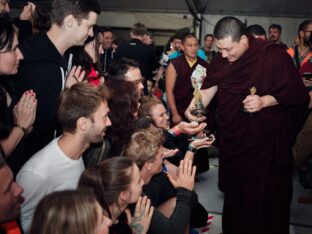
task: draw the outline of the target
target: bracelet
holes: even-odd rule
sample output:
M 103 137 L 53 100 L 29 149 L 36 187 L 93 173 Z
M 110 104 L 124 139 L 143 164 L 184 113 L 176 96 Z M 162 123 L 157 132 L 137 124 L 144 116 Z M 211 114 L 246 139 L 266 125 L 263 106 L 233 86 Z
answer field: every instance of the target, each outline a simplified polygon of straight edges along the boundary
M 182 133 L 181 132 L 178 128 L 179 127 L 173 127 L 172 130 L 175 134 L 177 136 L 178 136 Z
M 19 129 L 26 135 L 28 132 L 28 130 L 22 126 L 18 124 L 16 124 L 13 126 Z
M 192 146 L 191 142 L 188 146 L 187 152 L 188 151 L 195 153 L 197 149 L 193 146 Z
M 181 132 L 178 128 L 174 127 L 170 129 L 169 128 L 168 132 L 175 137 L 179 136 L 181 133 Z

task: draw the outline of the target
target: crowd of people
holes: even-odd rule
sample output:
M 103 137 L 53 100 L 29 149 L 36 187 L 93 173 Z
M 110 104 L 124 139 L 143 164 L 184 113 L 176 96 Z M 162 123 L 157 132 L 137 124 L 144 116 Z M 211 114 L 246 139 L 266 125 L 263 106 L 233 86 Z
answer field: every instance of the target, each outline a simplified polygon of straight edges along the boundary
M 38 233 L 127 234 L 163 233 L 167 234 L 208 233 L 211 217 L 201 203 L 194 189 L 197 175 L 209 169 L 209 157 L 216 157 L 207 149 L 217 146 L 219 162 L 219 188 L 224 194 L 222 224 L 223 234 L 289 233 L 290 205 L 292 194 L 292 176 L 295 168 L 299 173 L 300 183 L 307 188 L 312 188 L 312 135 L 311 131 L 312 83 L 312 20 L 305 20 L 298 26 L 298 43 L 289 49 L 281 40 L 282 27 L 276 23 L 269 26 L 267 38 L 265 29 L 259 25 L 246 25 L 235 17 L 227 16 L 218 21 L 212 33 L 204 36 L 204 47 L 200 48 L 199 39 L 188 29 L 181 29 L 170 38 L 161 58 L 157 62 L 152 35 L 142 23 L 135 23 L 130 31 L 130 41 L 114 37 L 113 30 L 95 24 L 101 9 L 98 0 L 53 0 L 51 6 L 42 9 L 29 2 L 24 8 L 19 18 L 13 20 L 9 15 L 9 0 L 0 0 L 0 233 Z M 297 202 L 312 204 L 312 192 L 299 198 Z M 201 114 L 195 114 L 194 110 L 200 110 Z

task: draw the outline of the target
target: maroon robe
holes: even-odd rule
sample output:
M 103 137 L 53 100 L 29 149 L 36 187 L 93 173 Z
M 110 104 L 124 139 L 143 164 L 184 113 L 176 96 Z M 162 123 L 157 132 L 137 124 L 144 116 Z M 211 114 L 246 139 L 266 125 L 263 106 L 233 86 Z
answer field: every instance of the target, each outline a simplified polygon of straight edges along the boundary
M 232 233 L 238 234 L 251 233 L 288 233 L 290 203 L 292 190 L 291 177 L 292 154 L 291 149 L 297 134 L 305 120 L 309 96 L 289 55 L 280 46 L 258 39 L 249 38 L 249 48 L 236 62 L 231 65 L 218 54 L 212 62 L 204 84 L 203 89 L 218 85 L 217 102 L 218 102 L 217 113 L 220 132 L 219 140 L 219 187 L 225 193 L 223 216 L 223 230 L 225 234 Z M 249 93 L 252 86 L 256 87 L 256 94 L 260 96 L 269 95 L 273 96 L 279 104 L 274 106 L 264 108 L 258 112 L 250 114 L 244 112 L 242 102 Z

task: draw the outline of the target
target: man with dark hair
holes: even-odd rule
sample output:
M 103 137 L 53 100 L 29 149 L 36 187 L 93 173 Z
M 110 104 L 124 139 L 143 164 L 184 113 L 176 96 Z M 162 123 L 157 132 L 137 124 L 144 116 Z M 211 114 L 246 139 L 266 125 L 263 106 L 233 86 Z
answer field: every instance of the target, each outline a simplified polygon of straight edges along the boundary
M 184 54 L 172 60 L 171 60 L 166 72 L 166 91 L 168 103 L 172 115 L 171 117 L 172 121 L 171 123 L 175 125 L 182 121 L 186 120 L 184 113 L 189 104 L 192 101 L 194 89 L 192 85 L 191 78 L 192 74 L 198 65 L 208 68 L 208 63 L 204 60 L 197 56 L 197 53 L 199 48 L 199 44 L 198 40 L 194 34 L 189 33 L 184 35 L 182 39 L 182 43 L 181 48 Z
M 102 69 L 104 73 L 105 78 L 107 78 L 109 66 L 112 63 L 113 59 L 112 47 L 113 39 L 113 34 L 110 28 L 105 27 L 101 27 L 100 29 L 102 33 L 103 37 L 103 41 L 102 44 L 104 51 L 104 52 L 101 56 L 101 61 Z
M 212 48 L 214 44 L 214 38 L 213 34 L 206 34 L 204 38 L 204 45 L 203 49 L 206 55 L 207 59 L 206 61 L 209 63 L 210 63 L 213 57 L 216 53 Z
M 255 24 L 253 25 L 251 25 L 247 27 L 247 30 L 248 34 L 256 38 L 260 38 L 264 40 L 266 40 L 266 34 L 265 30 L 261 25 Z
M 122 44 L 118 47 L 114 55 L 114 59 L 118 60 L 122 57 L 132 59 L 139 63 L 141 72 L 143 77 L 145 78 L 144 83 L 144 93 L 147 94 L 147 80 L 152 80 L 152 72 L 156 67 L 156 61 L 154 61 L 154 57 L 152 52 L 143 43 L 147 34 L 147 29 L 144 24 L 136 23 L 132 28 L 130 32 L 131 39 L 128 43 Z
M 7 233 L 8 230 L 18 229 L 16 222 L 13 220 L 17 219 L 20 212 L 20 207 L 23 202 L 22 194 L 23 190 L 14 180 L 12 172 L 6 163 L 1 147 L 0 149 L 0 206 L 0 233 Z
M 287 45 L 282 42 L 281 41 L 282 26 L 278 24 L 271 24 L 269 28 L 269 40 L 273 42 L 274 43 L 278 44 L 284 48 L 284 49 L 288 49 Z
M 22 168 L 17 176 L 17 181 L 24 189 L 25 202 L 22 207 L 21 214 L 21 221 L 24 232 L 28 233 L 35 209 L 40 200 L 46 195 L 54 191 L 68 189 L 75 189 L 80 176 L 84 169 L 84 165 L 81 156 L 91 143 L 97 143 L 102 142 L 107 128 L 112 124 L 108 116 L 109 109 L 106 100 L 106 95 L 104 87 L 96 87 L 89 84 L 81 82 L 62 92 L 59 99 L 59 104 L 57 112 L 57 116 L 63 131 L 63 135 L 53 140 L 45 147 L 34 155 Z
M 19 84 L 20 93 L 32 89 L 37 95 L 38 102 L 36 119 L 33 130 L 26 139 L 26 158 L 28 158 L 46 145 L 54 138 L 58 135 L 57 131 L 58 127 L 56 116 L 57 100 L 58 96 L 65 86 L 70 86 L 76 80 L 82 77 L 85 74 L 74 66 L 68 76 L 68 71 L 71 66 L 66 60 L 64 56 L 65 52 L 71 47 L 75 45 L 83 45 L 88 37 L 93 35 L 93 26 L 96 22 L 97 16 L 100 12 L 100 6 L 97 0 L 54 0 L 52 3 L 51 18 L 51 26 L 48 32 L 41 32 L 23 43 L 20 48 L 24 56 L 24 62 L 20 68 L 19 77 Z
M 134 83 L 136 88 L 137 88 L 138 93 L 144 94 L 143 93 L 143 80 L 139 66 L 139 65 L 135 60 L 124 58 L 114 61 L 111 65 L 109 69 L 108 79 L 115 80 L 125 80 Z
M 241 234 L 264 234 L 289 233 L 290 205 L 292 193 L 292 156 L 291 149 L 297 134 L 305 120 L 309 96 L 298 73 L 286 51 L 279 46 L 264 40 L 258 40 L 247 36 L 245 26 L 238 18 L 228 16 L 221 19 L 215 26 L 214 33 L 216 40 L 216 45 L 219 51 L 210 66 L 201 91 L 203 103 L 206 107 L 217 92 L 217 111 L 219 131 L 219 189 L 224 192 L 224 202 L 222 224 L 224 233 Z M 194 105 L 194 99 L 185 113 L 190 120 L 204 121 L 204 118 L 192 116 L 190 112 Z

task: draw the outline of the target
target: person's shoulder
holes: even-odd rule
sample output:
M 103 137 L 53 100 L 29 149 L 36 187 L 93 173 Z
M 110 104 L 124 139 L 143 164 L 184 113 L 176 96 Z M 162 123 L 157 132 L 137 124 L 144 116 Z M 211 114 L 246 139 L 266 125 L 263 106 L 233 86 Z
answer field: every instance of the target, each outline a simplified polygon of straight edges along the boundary
M 45 32 L 42 32 L 29 38 L 23 43 L 21 44 L 20 48 L 24 58 L 21 67 L 25 67 L 32 66 L 35 64 L 42 64 L 47 63 L 51 64 L 53 63 L 58 65 L 59 66 L 63 66 L 64 64 L 64 58 L 59 52 L 56 47 L 49 38 Z
M 265 53 L 266 59 L 276 59 L 280 60 L 284 58 L 290 58 L 290 56 L 287 52 L 287 50 L 278 44 L 273 43 L 269 42 L 266 42 L 262 48 L 262 50 L 265 50 Z M 263 54 L 260 51 L 259 55 Z
M 57 139 L 54 139 L 47 145 L 32 156 L 26 163 L 22 168 L 21 171 L 26 170 L 30 170 L 34 171 L 38 169 L 42 169 L 43 168 L 43 165 L 51 166 L 51 161 L 53 165 L 53 162 L 55 157 L 51 157 L 51 155 L 56 155 L 57 143 Z M 45 169 L 45 168 L 43 169 L 44 171 Z
M 197 57 L 197 59 L 198 63 L 206 67 L 210 64 L 207 62 L 207 61 L 200 57 Z

